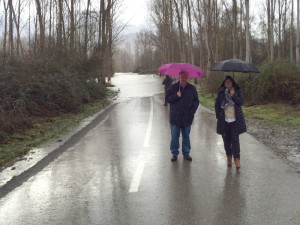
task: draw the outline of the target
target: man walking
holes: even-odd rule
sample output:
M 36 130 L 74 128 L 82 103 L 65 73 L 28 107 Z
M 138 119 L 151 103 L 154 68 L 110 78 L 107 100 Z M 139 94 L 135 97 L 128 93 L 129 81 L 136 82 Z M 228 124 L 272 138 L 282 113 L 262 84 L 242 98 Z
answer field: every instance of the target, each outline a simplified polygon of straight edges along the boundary
M 165 79 L 164 79 L 162 84 L 165 85 L 165 96 L 166 96 L 167 91 L 170 86 L 172 85 L 173 79 L 169 77 L 171 76 L 166 75 Z M 167 106 L 167 102 L 165 97 L 165 99 L 165 104 L 163 105 Z
M 188 83 L 188 74 L 186 71 L 182 71 L 178 74 L 180 78 L 178 82 L 172 85 L 167 91 L 166 96 L 166 100 L 170 105 L 170 117 L 171 137 L 171 141 L 170 148 L 172 155 L 171 162 L 177 161 L 179 150 L 179 143 L 180 131 L 182 134 L 182 152 L 185 160 L 192 161 L 192 157 L 190 155 L 190 151 L 191 147 L 190 142 L 190 136 L 189 138 L 192 123 L 194 118 L 194 115 L 198 107 L 199 103 L 198 94 L 196 88 L 192 84 Z

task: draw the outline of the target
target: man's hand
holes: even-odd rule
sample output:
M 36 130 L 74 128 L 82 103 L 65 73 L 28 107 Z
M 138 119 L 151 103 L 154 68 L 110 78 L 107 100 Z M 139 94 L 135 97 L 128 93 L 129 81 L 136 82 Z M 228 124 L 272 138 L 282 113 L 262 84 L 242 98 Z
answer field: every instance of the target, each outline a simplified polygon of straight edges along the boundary
M 235 92 L 233 86 L 230 90 L 231 97 L 232 95 L 233 97 L 233 95 Z
M 177 93 L 178 98 L 179 97 L 181 97 L 181 92 L 179 90 Z

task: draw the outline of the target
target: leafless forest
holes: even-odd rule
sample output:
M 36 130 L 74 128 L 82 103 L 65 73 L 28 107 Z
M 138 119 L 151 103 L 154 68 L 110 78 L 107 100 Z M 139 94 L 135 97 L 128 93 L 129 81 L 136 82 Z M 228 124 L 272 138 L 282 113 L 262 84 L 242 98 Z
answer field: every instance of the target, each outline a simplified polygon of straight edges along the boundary
M 103 98 L 106 94 L 105 86 L 114 72 L 112 63 L 113 55 L 116 50 L 116 42 L 125 25 L 117 22 L 119 9 L 122 1 L 116 0 L 102 0 L 98 1 L 92 0 L 81 1 L 77 0 L 1 0 L 0 15 L 1 32 L 0 39 L 0 132 L 11 133 L 20 128 L 31 126 L 33 117 L 42 117 L 55 116 L 62 112 L 75 112 L 79 105 Z
M 208 69 L 213 63 L 227 59 L 236 58 L 254 63 L 259 67 L 260 74 L 251 76 L 239 74 L 235 77 L 243 89 L 247 101 L 251 104 L 281 101 L 286 101 L 293 104 L 299 103 L 300 73 L 299 67 L 300 59 L 300 36 L 299 0 L 261 0 L 259 10 L 250 13 L 250 0 L 149 0 L 149 11 L 151 23 L 150 27 L 139 32 L 134 44 L 126 43 L 125 47 L 117 53 L 118 68 L 124 71 L 134 71 L 142 73 L 154 72 L 156 68 L 162 64 L 172 62 L 187 62 L 201 67 L 206 75 L 199 83 L 203 90 L 210 93 L 215 93 L 223 77 L 220 73 L 212 72 Z
M 149 0 L 149 10 L 152 26 L 148 29 L 141 31 L 138 35 L 134 46 L 127 45 L 119 54 L 122 55 L 127 55 L 125 60 L 134 59 L 134 62 L 127 62 L 125 70 L 132 70 L 129 66 L 137 67 L 148 70 L 155 68 L 161 64 L 174 61 L 179 62 L 188 62 L 199 66 L 204 69 L 207 75 L 211 74 L 208 69 L 212 63 L 222 60 L 232 58 L 238 58 L 252 63 L 260 64 L 267 60 L 274 61 L 277 59 L 300 63 L 299 47 L 300 43 L 299 34 L 299 1 L 295 0 L 262 0 L 261 9 L 254 15 L 249 15 L 249 0 Z M 255 18 L 257 27 L 252 27 Z
M 262 0 L 261 11 L 250 16 L 249 9 L 249 0 L 148 0 L 149 27 L 137 33 L 135 42 L 131 43 L 122 40 L 122 32 L 126 27 L 126 21 L 120 21 L 123 0 L 0 0 L 0 131 L 11 133 L 18 128 L 31 125 L 31 118 L 57 115 L 62 112 L 73 112 L 82 104 L 103 98 L 106 93 L 105 87 L 118 67 L 117 71 L 146 73 L 152 72 L 163 63 L 174 62 L 188 62 L 201 67 L 205 73 L 204 81 L 200 82 L 208 92 L 214 92 L 222 76 L 217 77 L 207 69 L 215 62 L 231 58 L 237 58 L 258 64 L 261 74 L 250 78 L 245 76 L 239 81 L 245 93 L 246 98 L 251 101 L 266 101 L 279 99 L 295 103 L 299 102 L 300 30 L 299 0 Z M 125 43 L 125 48 L 117 48 L 121 40 Z

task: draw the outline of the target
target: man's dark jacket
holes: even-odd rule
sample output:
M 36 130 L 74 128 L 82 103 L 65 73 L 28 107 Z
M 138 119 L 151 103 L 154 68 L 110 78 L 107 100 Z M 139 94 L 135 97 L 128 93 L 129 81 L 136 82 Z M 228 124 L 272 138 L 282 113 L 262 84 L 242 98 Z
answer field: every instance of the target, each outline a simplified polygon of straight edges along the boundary
M 179 81 L 171 86 L 170 87 L 167 91 L 166 96 L 166 101 L 171 104 L 170 105 L 170 123 L 177 126 L 182 127 L 189 126 L 193 123 L 194 115 L 197 109 L 199 104 L 199 100 L 197 91 L 195 87 L 191 84 L 188 83 L 184 88 L 180 86 Z M 177 93 L 179 90 L 179 86 L 180 88 L 181 93 L 182 97 L 178 97 Z
M 244 103 L 244 98 L 240 89 L 240 88 L 235 82 L 232 77 L 228 76 L 226 78 L 223 82 L 218 91 L 218 95 L 215 102 L 215 106 L 216 118 L 218 119 L 217 124 L 217 133 L 221 135 L 225 135 L 225 111 L 221 106 L 225 100 L 225 81 L 227 79 L 231 79 L 233 83 L 233 87 L 235 91 L 235 92 L 232 97 L 231 97 L 235 104 L 234 107 L 235 111 L 236 123 L 234 123 L 235 127 L 235 131 L 239 134 L 246 132 L 246 125 L 244 116 L 241 108 Z
M 173 80 L 173 79 L 168 76 L 167 75 L 165 79 L 164 79 L 162 84 L 165 85 L 165 93 L 172 84 Z

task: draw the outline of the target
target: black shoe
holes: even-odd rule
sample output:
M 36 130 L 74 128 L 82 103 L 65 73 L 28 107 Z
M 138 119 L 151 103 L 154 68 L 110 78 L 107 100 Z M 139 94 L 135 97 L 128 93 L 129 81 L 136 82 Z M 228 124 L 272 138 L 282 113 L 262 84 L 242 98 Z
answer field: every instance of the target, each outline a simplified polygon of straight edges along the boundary
M 185 155 L 184 156 L 184 160 L 191 161 L 192 161 L 192 157 L 188 154 L 187 154 Z
M 172 162 L 177 161 L 178 158 L 177 155 L 173 155 L 171 159 Z

